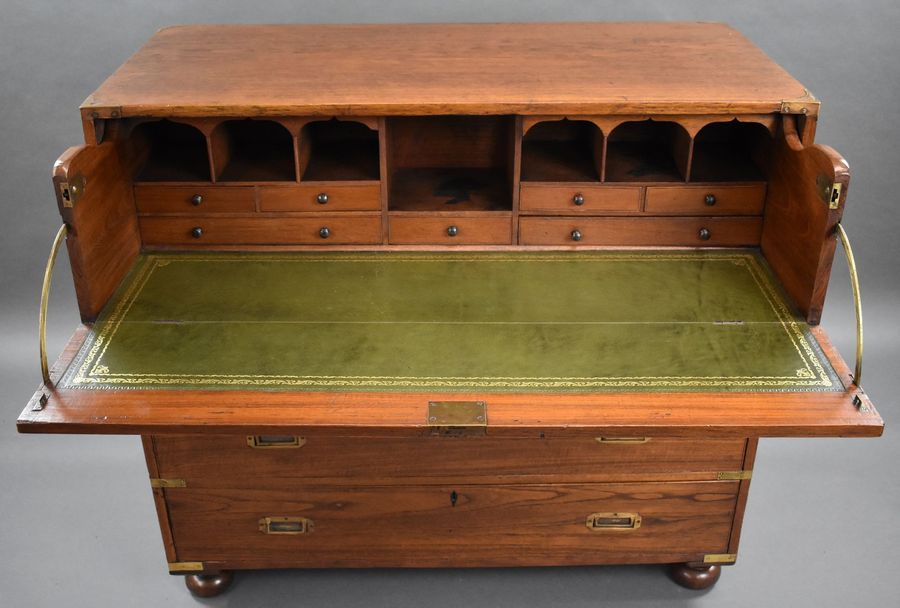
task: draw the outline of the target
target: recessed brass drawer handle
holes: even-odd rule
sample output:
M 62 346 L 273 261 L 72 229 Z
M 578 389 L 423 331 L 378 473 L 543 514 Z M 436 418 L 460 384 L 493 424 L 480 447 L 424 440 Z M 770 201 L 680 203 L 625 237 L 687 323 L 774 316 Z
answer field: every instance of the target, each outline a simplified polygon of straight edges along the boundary
M 259 531 L 265 534 L 276 535 L 292 535 L 307 534 L 312 532 L 313 524 L 312 520 L 302 517 L 282 517 L 265 517 L 260 519 L 258 523 Z
M 249 447 L 259 449 L 282 448 L 299 448 L 306 444 L 305 438 L 297 436 L 265 435 L 255 435 L 253 436 L 247 436 L 247 443 Z
M 637 530 L 641 525 L 641 516 L 637 513 L 615 512 L 613 513 L 596 513 L 589 515 L 586 522 L 586 526 L 593 531 L 628 531 Z
M 650 437 L 596 437 L 596 442 L 604 444 L 643 444 L 650 441 Z

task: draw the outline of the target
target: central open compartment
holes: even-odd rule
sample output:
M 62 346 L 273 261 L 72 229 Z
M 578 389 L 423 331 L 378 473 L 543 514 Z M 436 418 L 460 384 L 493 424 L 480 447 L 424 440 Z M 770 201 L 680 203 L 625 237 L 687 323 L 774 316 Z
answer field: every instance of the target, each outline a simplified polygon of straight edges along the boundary
M 512 206 L 514 143 L 514 118 L 506 116 L 427 116 L 423 117 L 400 117 L 387 119 L 388 163 L 390 185 L 389 210 L 396 211 L 510 211 Z

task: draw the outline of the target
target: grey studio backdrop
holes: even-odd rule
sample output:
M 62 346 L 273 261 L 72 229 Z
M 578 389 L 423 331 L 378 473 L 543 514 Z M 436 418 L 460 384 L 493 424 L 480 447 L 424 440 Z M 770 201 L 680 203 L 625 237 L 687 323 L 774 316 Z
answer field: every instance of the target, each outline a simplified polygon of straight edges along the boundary
M 486 1 L 366 0 L 313 3 L 134 0 L 53 3 L 28 0 L 0 2 L 0 172 L 0 282 L 2 347 L 0 351 L 0 606 L 118 606 L 141 607 L 210 605 L 233 606 L 564 606 L 894 606 L 900 596 L 900 511 L 898 409 L 900 344 L 900 244 L 896 206 L 900 203 L 900 6 L 896 0 L 861 2 L 788 1 L 732 2 Z M 682 20 L 727 21 L 738 28 L 824 101 L 817 140 L 837 148 L 850 162 L 852 177 L 844 224 L 854 242 L 861 274 L 866 324 L 865 386 L 888 424 L 883 438 L 871 440 L 762 440 L 756 466 L 737 566 L 725 568 L 720 583 L 709 592 L 692 592 L 673 585 L 660 567 L 631 567 L 404 571 L 396 570 L 259 572 L 239 575 L 230 593 L 212 600 L 193 600 L 178 577 L 169 577 L 138 437 L 25 436 L 15 433 L 15 419 L 39 381 L 37 319 L 41 277 L 51 239 L 59 223 L 49 179 L 51 164 L 67 147 L 82 142 L 78 104 L 158 28 L 175 23 L 226 22 L 540 21 L 545 20 Z M 823 323 L 848 361 L 852 362 L 854 343 L 852 308 L 845 264 L 837 258 Z M 63 253 L 52 296 L 48 340 L 51 357 L 59 352 L 78 320 L 71 278 Z

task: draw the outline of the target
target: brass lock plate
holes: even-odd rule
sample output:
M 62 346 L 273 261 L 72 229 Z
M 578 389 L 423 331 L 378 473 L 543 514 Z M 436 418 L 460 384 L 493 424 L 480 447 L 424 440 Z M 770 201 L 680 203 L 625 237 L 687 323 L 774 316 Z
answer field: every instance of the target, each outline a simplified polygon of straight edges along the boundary
M 487 424 L 486 403 L 482 401 L 429 401 L 426 424 L 435 434 L 454 435 L 485 435 Z

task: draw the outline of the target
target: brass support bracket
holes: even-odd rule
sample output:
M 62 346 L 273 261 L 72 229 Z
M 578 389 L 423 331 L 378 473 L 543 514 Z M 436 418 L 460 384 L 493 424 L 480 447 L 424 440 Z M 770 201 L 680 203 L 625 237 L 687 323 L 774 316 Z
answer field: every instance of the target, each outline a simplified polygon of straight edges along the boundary
M 44 386 L 48 388 L 52 387 L 46 351 L 46 321 L 50 287 L 52 280 L 53 271 L 58 252 L 68 232 L 67 224 L 63 224 L 59 229 L 52 244 L 43 279 L 39 315 L 39 352 L 41 369 Z
M 187 487 L 186 481 L 182 479 L 172 479 L 150 478 L 150 484 L 151 488 L 182 488 Z
M 843 247 L 848 266 L 856 316 L 856 353 L 855 368 L 852 380 L 856 388 L 861 388 L 861 383 L 864 341 L 863 336 L 863 328 L 862 309 L 858 274 L 854 256 L 847 234 L 841 224 L 837 223 L 834 229 Z M 867 411 L 865 404 L 857 397 L 858 405 L 862 411 Z

